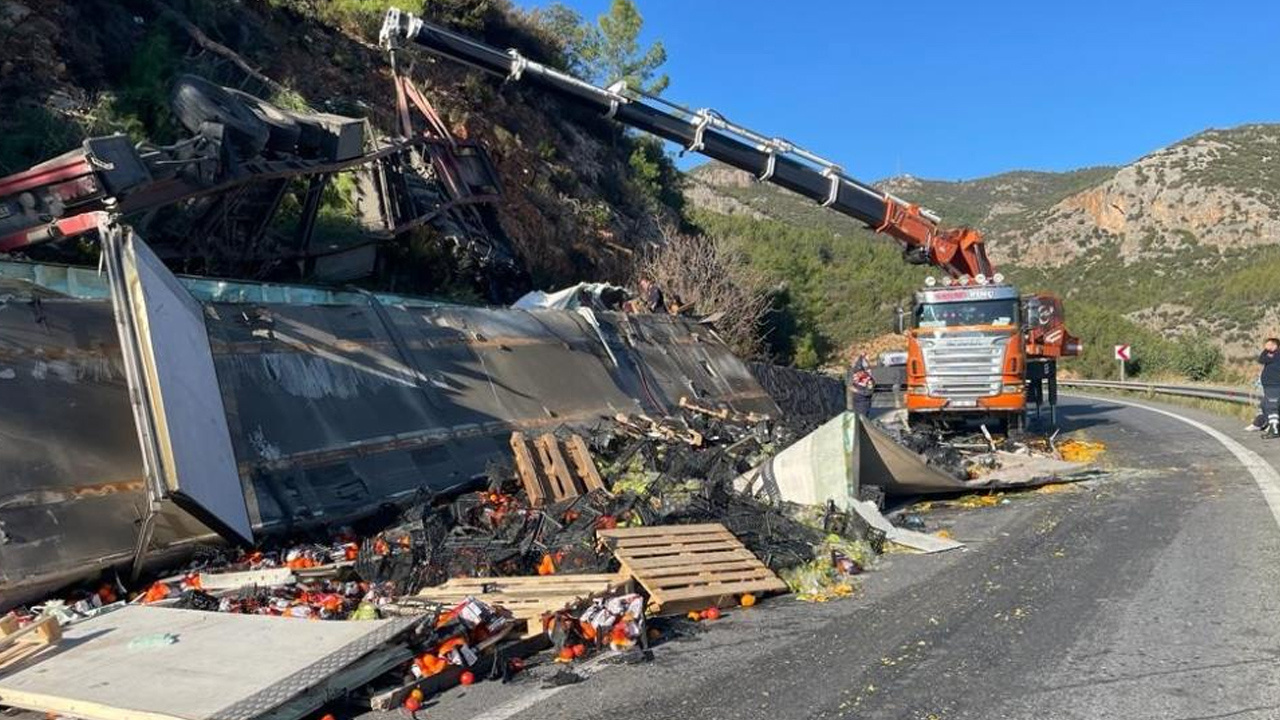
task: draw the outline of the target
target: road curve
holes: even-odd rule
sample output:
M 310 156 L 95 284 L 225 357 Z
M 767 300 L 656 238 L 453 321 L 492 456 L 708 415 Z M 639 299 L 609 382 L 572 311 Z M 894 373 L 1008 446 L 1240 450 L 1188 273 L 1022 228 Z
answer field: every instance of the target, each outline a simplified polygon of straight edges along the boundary
M 611 720 L 799 718 L 1126 718 L 1280 718 L 1280 531 L 1256 481 L 1236 456 L 1211 435 L 1172 416 L 1101 400 L 1068 399 L 1062 409 L 1063 424 L 1074 433 L 1109 444 L 1104 460 L 1112 476 L 1066 492 L 1022 494 L 995 508 L 933 511 L 925 519 L 969 544 L 966 551 L 930 556 L 888 555 L 852 600 L 816 605 L 783 599 L 732 613 L 695 638 L 660 646 L 652 663 L 628 666 L 591 663 L 587 681 L 559 690 L 545 690 L 536 674 L 508 686 L 486 683 L 446 694 L 428 707 L 432 718 L 607 718 Z M 1203 413 L 1165 408 L 1215 428 L 1274 461 L 1280 449 L 1239 431 L 1235 422 Z

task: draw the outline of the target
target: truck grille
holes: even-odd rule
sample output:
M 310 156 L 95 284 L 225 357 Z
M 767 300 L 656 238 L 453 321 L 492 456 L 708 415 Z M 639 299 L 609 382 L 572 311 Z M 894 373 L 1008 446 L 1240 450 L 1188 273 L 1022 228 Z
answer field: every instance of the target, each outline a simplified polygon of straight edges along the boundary
M 998 395 L 1002 387 L 1004 358 L 1008 335 L 970 335 L 951 337 L 937 337 L 921 341 L 922 351 L 925 367 L 927 391 L 930 396 L 958 400 L 971 400 Z

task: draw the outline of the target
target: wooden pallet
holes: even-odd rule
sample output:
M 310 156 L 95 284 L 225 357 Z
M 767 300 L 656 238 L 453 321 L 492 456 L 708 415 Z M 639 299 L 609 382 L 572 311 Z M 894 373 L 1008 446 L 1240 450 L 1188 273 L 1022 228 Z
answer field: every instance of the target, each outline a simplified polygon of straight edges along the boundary
M 656 614 L 676 613 L 684 610 L 737 604 L 739 595 L 786 591 L 787 585 L 779 578 L 721 524 L 710 524 L 624 528 L 597 531 L 597 536 L 609 546 L 622 565 L 622 570 L 636 579 L 650 594 L 649 610 Z
M 19 630 L 16 618 L 10 616 L 0 617 L 0 673 L 17 666 L 27 660 L 48 649 L 61 639 L 61 627 L 56 617 L 46 616 Z
M 579 435 L 571 435 L 564 443 L 564 450 L 554 434 L 542 434 L 533 440 L 532 445 L 523 433 L 515 432 L 510 439 L 517 472 L 532 506 L 537 506 L 550 502 L 556 502 L 577 497 L 587 492 L 606 489 L 585 442 Z
M 527 624 L 526 637 L 542 632 L 541 619 L 544 614 L 577 605 L 588 599 L 616 591 L 628 582 L 628 578 L 618 574 L 546 575 L 486 578 L 454 578 L 441 585 L 423 589 L 415 598 L 445 605 L 460 603 L 468 597 L 474 597 L 487 603 L 500 606 L 510 611 L 517 620 L 524 620 Z

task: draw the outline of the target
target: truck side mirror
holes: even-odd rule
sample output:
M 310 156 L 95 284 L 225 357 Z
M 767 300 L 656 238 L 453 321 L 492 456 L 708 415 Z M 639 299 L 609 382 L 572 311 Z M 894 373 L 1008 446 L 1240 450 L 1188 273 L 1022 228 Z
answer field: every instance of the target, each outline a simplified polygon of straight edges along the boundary
M 907 316 L 902 306 L 898 305 L 895 309 L 895 313 L 891 328 L 891 332 L 901 335 L 906 333 L 907 329 Z

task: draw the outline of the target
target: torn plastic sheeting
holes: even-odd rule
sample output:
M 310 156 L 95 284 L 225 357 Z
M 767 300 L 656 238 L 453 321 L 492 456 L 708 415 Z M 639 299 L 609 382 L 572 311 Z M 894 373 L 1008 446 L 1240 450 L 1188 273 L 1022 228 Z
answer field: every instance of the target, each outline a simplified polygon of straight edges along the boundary
M 857 415 L 846 412 L 835 417 L 738 479 L 734 485 L 740 489 L 765 496 L 774 501 L 784 501 L 810 505 L 821 505 L 831 500 L 843 509 L 848 509 L 858 498 L 861 477 L 858 462 L 859 449 L 857 427 L 860 423 Z
M 851 412 L 843 412 L 740 478 L 737 487 L 765 494 L 773 499 L 806 504 L 821 504 L 831 500 L 844 509 L 850 509 L 859 496 L 859 488 L 864 485 L 880 487 L 888 494 L 914 494 L 955 491 L 966 487 L 963 483 L 927 464 L 919 455 L 896 443 L 874 424 Z
M 625 289 L 608 283 L 580 283 L 573 286 L 550 292 L 540 291 L 532 291 L 517 299 L 510 307 L 517 309 L 553 309 L 568 310 L 584 307 L 583 301 L 587 300 L 587 305 L 599 309 L 613 305 L 604 298 L 611 296 L 618 299 L 625 297 L 626 293 Z
M 857 501 L 852 504 L 851 509 L 873 527 L 883 532 L 886 539 L 900 545 L 926 553 L 942 552 L 963 547 L 963 543 L 954 540 L 894 526 L 889 520 L 882 515 L 874 503 L 867 501 Z
M 924 456 L 897 442 L 874 422 L 845 411 L 737 480 L 736 487 L 767 495 L 774 499 L 807 504 L 820 504 L 830 499 L 846 510 L 858 499 L 860 486 L 878 486 L 887 495 L 918 495 L 963 492 L 978 489 L 1030 487 L 1056 481 L 1062 476 L 1081 469 L 1085 465 L 1035 457 L 1025 461 L 1019 456 L 1011 456 L 1010 466 L 971 480 L 962 480 L 930 464 Z

